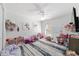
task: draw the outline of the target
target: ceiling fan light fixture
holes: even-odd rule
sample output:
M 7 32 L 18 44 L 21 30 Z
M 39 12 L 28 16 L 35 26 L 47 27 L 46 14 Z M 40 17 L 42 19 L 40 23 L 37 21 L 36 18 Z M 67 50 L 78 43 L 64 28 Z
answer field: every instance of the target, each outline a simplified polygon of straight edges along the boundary
M 43 15 L 41 18 L 42 21 L 46 19 L 45 15 L 44 17 Z

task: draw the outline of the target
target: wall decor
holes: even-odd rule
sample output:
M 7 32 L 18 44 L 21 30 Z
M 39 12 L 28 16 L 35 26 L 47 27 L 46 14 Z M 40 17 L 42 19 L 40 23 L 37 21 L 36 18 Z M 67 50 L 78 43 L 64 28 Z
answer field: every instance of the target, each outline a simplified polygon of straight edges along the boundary
M 19 32 L 19 27 L 17 27 L 17 31 Z
M 30 30 L 30 26 L 27 22 L 24 26 L 25 26 L 27 30 Z
M 9 19 L 5 21 L 5 27 L 6 31 L 14 31 L 15 27 L 16 29 L 16 24 L 11 21 Z
M 75 24 L 74 26 L 73 22 L 71 22 L 69 23 L 64 26 L 65 30 L 72 32 L 76 31 L 75 30 Z

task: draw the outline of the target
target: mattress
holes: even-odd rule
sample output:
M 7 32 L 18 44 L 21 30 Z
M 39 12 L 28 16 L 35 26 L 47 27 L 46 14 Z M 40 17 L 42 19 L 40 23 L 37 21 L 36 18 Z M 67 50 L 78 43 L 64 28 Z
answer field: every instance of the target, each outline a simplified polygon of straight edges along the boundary
M 63 53 L 66 48 L 62 46 L 60 46 L 61 49 L 57 49 L 60 47 L 59 46 L 59 45 L 55 44 L 57 43 L 52 43 L 45 41 L 39 40 L 31 44 L 24 44 L 22 45 L 23 49 L 23 53 L 25 53 L 22 55 L 29 56 L 63 56 L 64 54 Z M 57 46 L 57 47 L 59 47 L 58 48 L 55 47 L 54 46 Z

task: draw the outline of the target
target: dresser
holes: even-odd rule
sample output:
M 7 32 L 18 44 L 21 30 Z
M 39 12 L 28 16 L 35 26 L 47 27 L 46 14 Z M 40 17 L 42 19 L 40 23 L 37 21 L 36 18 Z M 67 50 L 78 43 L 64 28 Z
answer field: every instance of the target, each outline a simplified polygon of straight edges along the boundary
M 76 38 L 75 36 L 74 38 L 70 38 L 69 41 L 69 50 L 71 50 L 76 51 L 79 55 L 79 38 L 78 37 Z

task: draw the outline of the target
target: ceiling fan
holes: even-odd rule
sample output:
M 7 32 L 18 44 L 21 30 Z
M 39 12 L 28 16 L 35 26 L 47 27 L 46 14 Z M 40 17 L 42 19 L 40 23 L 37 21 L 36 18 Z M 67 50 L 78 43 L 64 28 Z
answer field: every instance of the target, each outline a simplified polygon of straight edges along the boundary
M 48 6 L 48 4 L 39 4 L 35 3 L 32 5 L 34 5 L 36 9 L 31 9 L 30 12 L 35 12 L 33 13 L 37 12 L 39 15 L 44 16 L 46 15 L 46 13 L 44 9 L 44 8 Z

